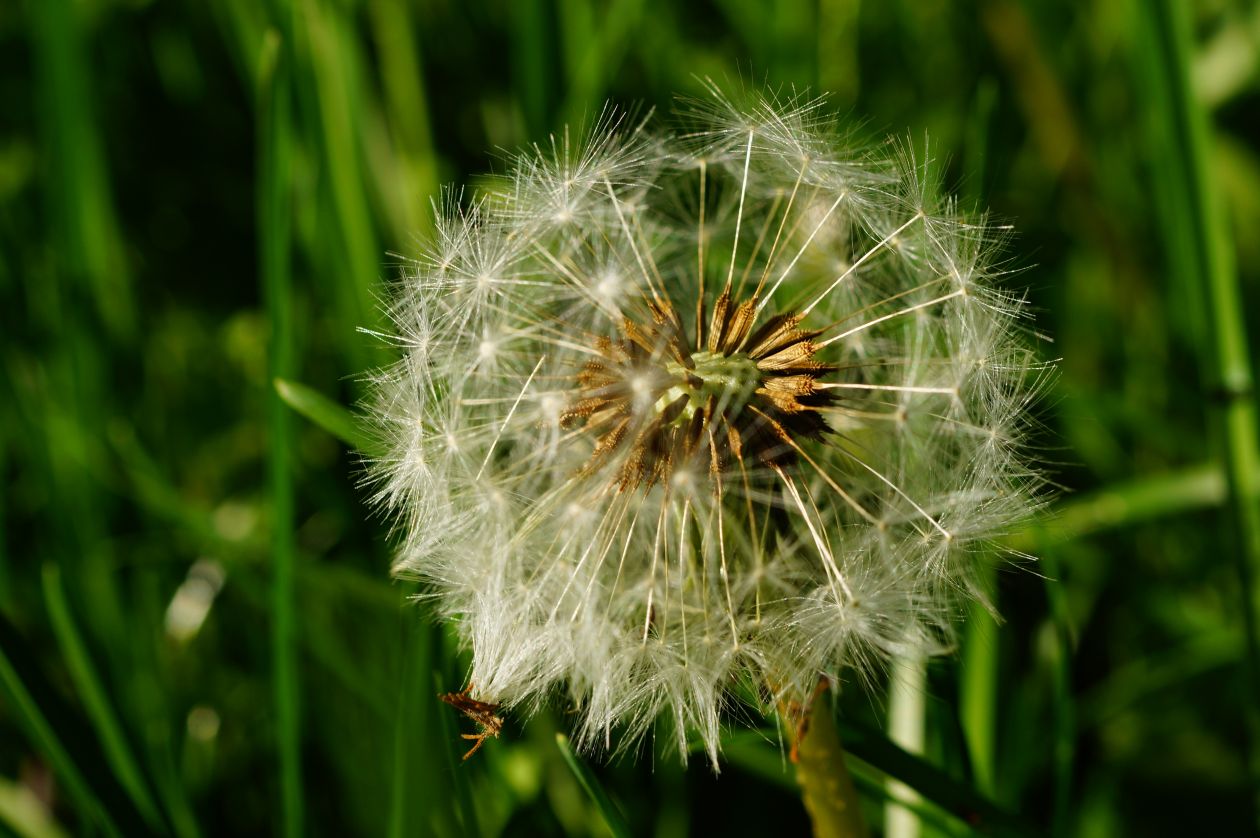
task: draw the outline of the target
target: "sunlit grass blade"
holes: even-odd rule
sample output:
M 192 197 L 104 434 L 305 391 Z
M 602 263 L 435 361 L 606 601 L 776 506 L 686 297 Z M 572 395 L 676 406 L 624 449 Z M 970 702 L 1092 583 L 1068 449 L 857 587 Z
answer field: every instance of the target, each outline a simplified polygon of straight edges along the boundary
M 921 655 L 902 655 L 894 659 L 891 670 L 888 703 L 888 729 L 890 740 L 911 753 L 923 754 L 926 722 L 927 659 Z M 888 838 L 912 838 L 919 835 L 918 816 L 901 801 L 916 801 L 918 795 L 895 780 L 889 784 L 889 802 L 885 809 L 885 833 Z
M 355 330 L 374 325 L 382 254 L 370 202 L 370 189 L 364 173 L 361 137 L 364 112 L 360 98 L 364 68 L 352 17 L 338 5 L 298 0 L 295 50 L 298 58 L 293 77 L 296 95 L 302 107 L 304 130 L 316 140 L 326 182 L 320 191 L 321 236 L 327 236 L 332 258 L 314 276 L 326 284 L 326 289 L 336 308 L 337 332 L 345 337 L 343 357 L 355 373 L 373 365 L 372 348 Z
M 280 763 L 281 807 L 284 834 L 293 838 L 303 833 L 302 769 L 297 647 L 297 622 L 294 589 L 295 564 L 292 417 L 278 392 L 268 398 L 268 434 L 267 457 L 272 535 L 271 545 L 273 581 L 271 610 L 274 700 Z M 274 29 L 266 35 L 257 92 L 259 179 L 257 198 L 257 219 L 260 248 L 260 273 L 270 334 L 268 366 L 272 380 L 290 376 L 293 367 L 290 235 L 292 143 L 290 117 L 289 50 Z
M 159 828 L 160 815 L 138 761 L 134 755 L 126 733 L 109 699 L 106 688 L 99 678 L 86 643 L 75 623 L 62 581 L 60 569 L 56 565 L 48 564 L 43 568 L 42 579 L 44 596 L 50 620 L 78 695 L 99 738 L 111 768 L 149 826 L 155 830 Z
M 591 801 L 597 808 L 610 832 L 617 838 L 630 838 L 631 834 L 628 824 L 599 781 L 590 769 L 573 750 L 567 736 L 561 733 L 556 733 L 556 743 L 566 763 Z
M 407 241 L 431 228 L 429 197 L 438 193 L 438 162 L 435 155 L 426 86 L 412 6 L 387 0 L 374 0 L 368 4 L 374 39 L 380 54 L 379 76 L 384 96 L 382 104 L 387 113 L 394 146 L 392 159 L 395 178 L 381 187 L 383 205 L 401 207 L 403 211 L 392 218 L 395 241 Z
M 380 453 L 380 445 L 367 431 L 362 423 L 352 412 L 310 387 L 290 380 L 279 378 L 274 381 L 275 391 L 291 408 L 318 426 L 361 453 L 371 456 Z

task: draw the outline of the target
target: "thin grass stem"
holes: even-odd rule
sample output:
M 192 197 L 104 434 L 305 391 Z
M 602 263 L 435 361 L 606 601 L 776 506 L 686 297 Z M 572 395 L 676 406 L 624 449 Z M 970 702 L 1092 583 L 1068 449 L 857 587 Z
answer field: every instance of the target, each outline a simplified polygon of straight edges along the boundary
M 279 392 L 268 387 L 268 491 L 271 505 L 272 613 L 272 651 L 277 740 L 280 760 L 281 809 L 284 834 L 292 838 L 303 834 L 303 807 L 295 586 L 296 546 L 294 536 L 293 417 Z M 261 169 L 257 197 L 261 280 L 270 335 L 268 366 L 271 381 L 293 376 L 291 264 L 290 253 L 291 126 L 289 80 L 290 47 L 274 29 L 265 38 L 257 96 L 258 151 Z

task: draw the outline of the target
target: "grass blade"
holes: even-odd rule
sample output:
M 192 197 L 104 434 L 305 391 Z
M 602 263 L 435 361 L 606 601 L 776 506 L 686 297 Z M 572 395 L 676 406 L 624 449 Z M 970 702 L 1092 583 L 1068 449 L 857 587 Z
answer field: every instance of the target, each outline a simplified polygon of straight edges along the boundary
M 303 833 L 300 721 L 294 582 L 296 551 L 294 536 L 294 490 L 292 470 L 292 430 L 290 413 L 277 391 L 269 398 L 267 460 L 272 522 L 272 639 L 274 691 L 284 834 L 293 838 Z M 274 29 L 265 36 L 257 94 L 258 151 L 260 176 L 257 196 L 261 278 L 270 333 L 269 372 L 274 380 L 292 375 L 290 243 L 291 133 L 288 48 Z
M 989 796 L 995 796 L 997 769 L 995 764 L 999 657 L 998 623 L 984 605 L 975 602 L 969 608 L 964 633 L 959 670 L 959 714 L 971 766 L 973 779 L 979 791 Z M 986 554 L 984 571 L 986 587 L 996 594 L 995 570 L 992 558 Z
M 1053 703 L 1053 834 L 1058 835 L 1068 834 L 1076 745 L 1076 719 L 1075 698 L 1072 686 L 1072 664 L 1075 648 L 1070 607 L 1055 550 L 1047 550 L 1040 558 L 1043 571 L 1046 576 L 1045 587 L 1055 641 L 1050 653 L 1051 681 L 1055 699 Z
M 567 736 L 561 733 L 556 733 L 556 743 L 566 763 L 585 792 L 601 814 L 608 829 L 617 838 L 628 838 L 632 834 L 624 817 L 607 794 L 600 782 L 573 750 Z
M 32 44 L 40 89 L 35 100 L 41 105 L 47 132 L 48 168 L 53 180 L 51 192 L 60 257 L 70 279 L 85 282 L 105 322 L 116 336 L 128 337 L 134 332 L 136 315 L 118 221 L 115 215 L 104 151 L 91 109 L 94 99 L 80 26 L 82 7 L 67 0 L 46 0 L 25 5 L 30 15 Z
M 399 607 L 400 647 L 398 703 L 394 710 L 394 735 L 395 743 L 389 835 L 401 837 L 423 833 L 438 836 L 461 834 L 456 827 L 458 819 L 451 778 L 436 770 L 433 755 L 441 750 L 448 750 L 452 740 L 439 740 L 443 726 L 437 717 L 439 706 L 436 695 L 429 687 L 437 656 L 437 637 L 434 627 L 420 620 L 409 605 Z
M 379 454 L 380 446 L 366 430 L 361 421 L 349 410 L 310 387 L 287 379 L 277 378 L 274 382 L 275 391 L 289 407 L 335 437 L 361 453 L 371 456 Z
M 379 76 L 394 143 L 394 180 L 388 188 L 403 209 L 401 216 L 393 218 L 395 240 L 402 241 L 432 227 L 429 199 L 439 192 L 438 162 L 433 147 L 433 136 L 422 60 L 412 18 L 413 6 L 388 0 L 373 0 L 368 5 L 373 35 L 380 57 Z
M 484 834 L 480 825 L 471 782 L 469 778 L 469 764 L 458 760 L 459 747 L 456 743 L 461 742 L 451 713 L 441 712 L 438 716 L 443 745 L 440 751 L 444 754 L 448 775 L 451 779 L 456 815 L 461 823 L 463 835 L 475 836 Z M 435 696 L 443 691 L 442 676 L 439 668 L 435 668 L 432 673 Z
M 87 727 L 45 679 L 27 651 L 32 648 L 5 616 L 0 615 L 0 694 L 9 710 L 24 726 L 31 741 L 47 758 L 82 817 L 98 826 L 105 834 L 113 836 L 147 835 L 152 833 L 117 782 L 103 758 L 90 744 L 93 738 Z
M 890 678 L 890 692 L 888 700 L 888 730 L 892 740 L 911 753 L 922 754 L 924 748 L 927 683 L 927 661 L 925 656 L 912 653 L 898 656 L 893 662 Z M 889 796 L 891 800 L 885 807 L 885 838 L 916 838 L 920 833 L 919 823 L 915 813 L 901 804 L 902 800 L 917 801 L 917 794 L 895 781 L 889 783 Z
M 1060 504 L 1042 520 L 1003 539 L 1003 545 L 1018 550 L 1032 550 L 1041 545 L 1070 541 L 1095 533 L 1219 506 L 1228 499 L 1226 479 L 1220 464 L 1208 463 L 1105 487 Z
M 551 88 L 551 62 L 552 48 L 548 23 L 552 22 L 550 4 L 544 0 L 519 0 L 511 5 L 512 47 L 512 77 L 515 83 L 515 93 L 523 114 L 527 135 L 531 137 L 544 137 L 549 129 L 550 105 L 548 93 Z
M 1210 411 L 1210 425 L 1225 455 L 1225 470 L 1235 542 L 1236 571 L 1240 579 L 1252 696 L 1246 716 L 1249 729 L 1254 815 L 1260 819 L 1260 588 L 1260 445 L 1255 388 L 1245 323 L 1245 306 L 1239 285 L 1229 227 L 1215 184 L 1211 146 L 1211 124 L 1204 104 L 1193 94 L 1193 24 L 1189 6 L 1178 0 L 1160 0 L 1142 5 L 1144 70 L 1150 82 L 1152 131 L 1172 139 L 1160 148 L 1165 158 L 1157 161 L 1161 175 L 1180 183 L 1185 199 L 1168 207 L 1164 214 L 1165 236 L 1181 254 L 1194 254 L 1195 294 L 1204 301 L 1208 322 L 1202 366 L 1219 407 Z
M 952 816 L 979 834 L 1033 836 L 1042 834 L 1042 830 L 1007 811 L 971 786 L 957 780 L 923 758 L 902 748 L 877 729 L 836 716 L 835 723 L 844 745 L 846 761 L 854 762 L 853 775 L 855 784 L 876 800 L 893 801 L 924 819 L 924 823 L 939 824 L 942 813 Z M 783 755 L 770 749 L 777 734 L 771 731 L 744 731 L 723 737 L 723 754 L 730 761 L 756 775 L 792 790 L 798 787 Z M 913 800 L 891 794 L 885 779 L 896 780 L 919 795 Z
M 327 183 L 320 188 L 324 229 L 335 231 L 328 244 L 338 269 L 320 273 L 340 317 L 339 333 L 345 336 L 344 357 L 355 373 L 381 362 L 379 347 L 365 344 L 356 328 L 373 325 L 379 286 L 380 249 L 370 201 L 370 190 L 364 169 L 361 136 L 365 114 L 361 99 L 362 59 L 351 14 L 339 5 L 302 0 L 296 4 L 295 48 L 298 59 L 294 73 L 295 93 L 307 117 L 303 132 L 316 139 Z
M 986 834 L 1031 836 L 1040 834 L 1040 830 L 1006 811 L 969 786 L 954 779 L 939 768 L 897 746 L 879 731 L 838 717 L 836 723 L 847 751 L 919 793 L 922 797 L 964 821 L 977 831 Z
M 43 591 L 51 624 L 60 646 L 73 683 L 99 738 L 111 768 L 150 827 L 157 828 L 160 821 L 158 810 L 120 722 L 108 699 L 106 690 L 93 665 L 87 647 L 74 621 L 58 567 L 50 563 L 44 567 L 42 575 Z
M 759 731 L 733 732 L 723 737 L 722 756 L 725 761 L 758 778 L 794 794 L 799 794 L 800 788 L 791 765 L 782 751 L 773 749 L 773 744 Z M 917 797 L 897 797 L 891 791 L 882 773 L 851 753 L 846 753 L 846 761 L 856 787 L 869 798 L 888 804 L 894 804 L 915 815 L 925 824 L 947 834 L 954 821 L 939 809 Z

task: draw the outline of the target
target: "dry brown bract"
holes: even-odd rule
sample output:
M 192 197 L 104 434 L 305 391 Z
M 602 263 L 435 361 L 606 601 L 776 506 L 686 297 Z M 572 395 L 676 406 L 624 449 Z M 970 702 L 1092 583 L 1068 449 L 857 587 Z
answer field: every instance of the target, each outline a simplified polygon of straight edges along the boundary
M 461 734 L 461 738 L 475 741 L 473 747 L 463 755 L 463 759 L 467 760 L 482 746 L 487 738 L 496 737 L 502 732 L 503 720 L 497 713 L 499 704 L 479 701 L 470 696 L 474 685 L 470 684 L 463 691 L 456 693 L 447 693 L 438 695 L 441 701 L 453 707 L 478 724 L 480 731 L 475 734 Z

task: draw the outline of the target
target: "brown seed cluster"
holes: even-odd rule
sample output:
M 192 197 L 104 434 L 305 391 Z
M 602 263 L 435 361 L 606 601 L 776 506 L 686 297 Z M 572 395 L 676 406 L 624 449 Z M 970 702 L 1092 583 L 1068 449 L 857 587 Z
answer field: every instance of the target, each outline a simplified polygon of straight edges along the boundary
M 582 472 L 591 475 L 616 462 L 613 478 L 620 491 L 667 482 L 682 467 L 698 466 L 716 477 L 733 462 L 746 472 L 749 462 L 778 469 L 796 460 L 800 440 L 819 438 L 828 427 L 819 411 L 832 405 L 836 398 L 817 385 L 834 367 L 816 359 L 818 331 L 800 329 L 800 315 L 782 314 L 767 318 L 759 327 L 757 295 L 735 304 L 729 286 L 716 299 L 710 317 L 705 318 L 703 301 L 697 303 L 695 336 L 689 336 L 673 304 L 657 295 L 644 300 L 648 323 L 622 317 L 616 337 L 594 336 L 590 342 L 599 359 L 588 361 L 575 376 L 577 394 L 560 417 L 563 428 L 582 426 L 595 436 L 595 447 Z

